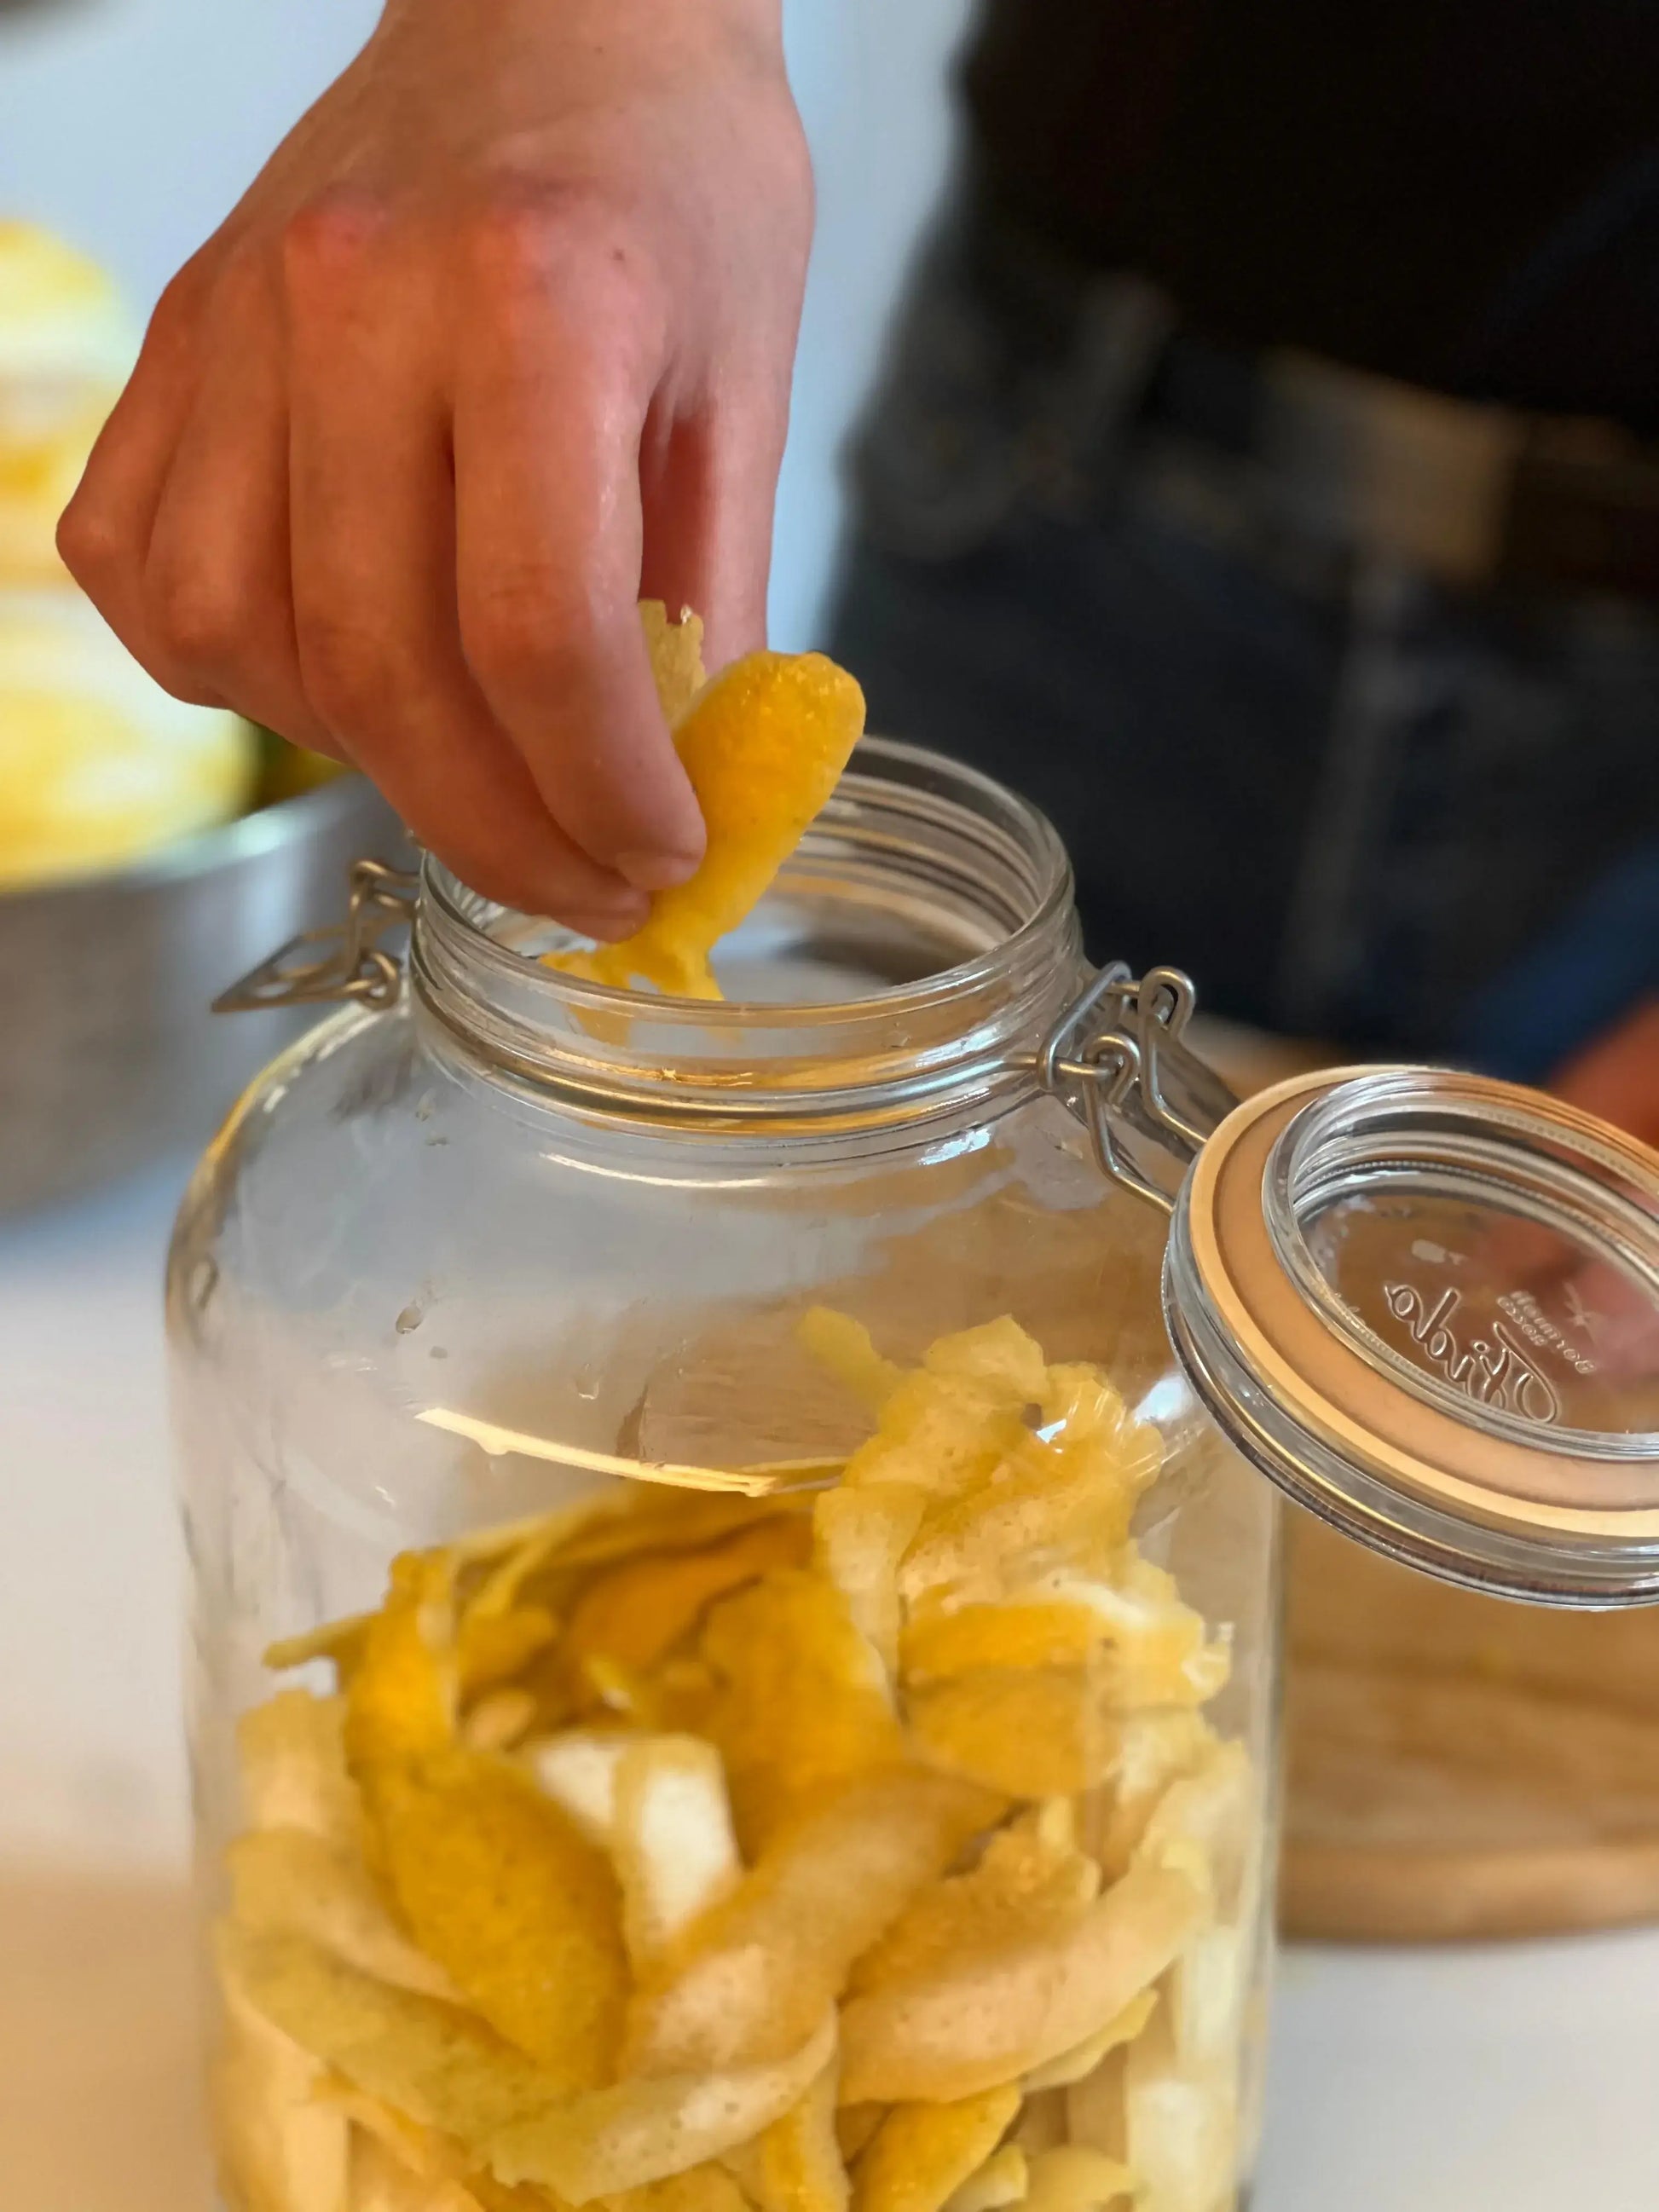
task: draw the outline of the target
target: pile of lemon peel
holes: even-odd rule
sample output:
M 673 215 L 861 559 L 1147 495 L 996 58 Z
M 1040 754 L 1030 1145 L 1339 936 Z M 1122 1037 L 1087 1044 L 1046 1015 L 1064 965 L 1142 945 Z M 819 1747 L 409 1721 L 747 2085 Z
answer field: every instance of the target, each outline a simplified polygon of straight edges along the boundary
M 396 1560 L 379 1611 L 283 1644 L 274 1663 L 332 1666 L 334 1692 L 282 1691 L 240 1723 L 244 1831 L 232 1844 L 216 1956 L 225 2002 L 215 2101 L 222 2185 L 235 2212 L 1230 2212 L 1242 2153 L 1240 2057 L 1254 1946 L 1256 1784 L 1249 1759 L 1204 1716 L 1229 1675 L 1229 1650 L 1131 1538 L 1131 1516 L 1160 1468 L 1160 1446 L 1097 1369 L 1054 1365 L 1012 1320 L 943 1340 L 908 1373 L 884 1360 L 855 1322 L 820 1313 L 802 1336 L 873 1414 L 875 1431 L 830 1490 L 752 1500 L 623 1486 L 554 1516 Z
M 646 603 L 641 617 L 663 711 L 702 811 L 708 839 L 704 859 L 691 879 L 656 896 L 647 921 L 629 939 L 590 951 L 548 956 L 546 964 L 561 972 L 623 989 L 642 982 L 667 995 L 708 1001 L 722 997 L 710 960 L 715 947 L 749 916 L 832 794 L 865 728 L 863 694 L 853 678 L 820 654 L 752 653 L 708 681 L 702 662 L 702 625 L 689 610 L 674 624 L 660 603 Z

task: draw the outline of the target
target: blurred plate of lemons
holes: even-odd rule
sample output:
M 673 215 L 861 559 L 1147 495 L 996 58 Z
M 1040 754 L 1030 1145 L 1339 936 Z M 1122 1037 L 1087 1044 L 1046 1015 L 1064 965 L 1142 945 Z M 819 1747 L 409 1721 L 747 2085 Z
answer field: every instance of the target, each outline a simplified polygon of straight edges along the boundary
M 300 752 L 232 714 L 181 704 L 159 688 L 128 654 L 64 571 L 54 545 L 56 525 L 136 356 L 136 332 L 115 284 L 95 263 L 43 228 L 0 219 L 0 892 L 33 888 L 120 868 L 257 806 L 297 798 L 339 772 L 333 763 Z
M 0 580 L 10 585 L 68 584 L 53 543 L 56 524 L 136 356 L 136 332 L 115 285 L 96 264 L 34 225 L 0 219 Z
M 0 888 L 19 889 L 120 867 L 184 836 L 227 821 L 246 808 L 256 794 L 259 758 L 253 732 L 234 714 L 182 705 L 149 680 L 84 599 L 67 593 L 0 596 Z

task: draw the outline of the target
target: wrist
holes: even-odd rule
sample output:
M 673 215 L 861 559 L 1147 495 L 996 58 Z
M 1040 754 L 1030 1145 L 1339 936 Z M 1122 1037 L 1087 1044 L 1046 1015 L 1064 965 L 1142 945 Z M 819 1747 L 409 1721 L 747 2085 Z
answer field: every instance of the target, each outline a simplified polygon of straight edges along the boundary
M 457 16 L 469 15 L 483 23 L 513 15 L 538 18 L 544 30 L 559 30 L 599 43 L 633 39 L 670 51 L 726 37 L 753 40 L 770 56 L 781 57 L 783 40 L 783 0 L 385 0 L 380 21 L 382 29 L 395 30 L 415 22 L 435 21 L 453 23 Z

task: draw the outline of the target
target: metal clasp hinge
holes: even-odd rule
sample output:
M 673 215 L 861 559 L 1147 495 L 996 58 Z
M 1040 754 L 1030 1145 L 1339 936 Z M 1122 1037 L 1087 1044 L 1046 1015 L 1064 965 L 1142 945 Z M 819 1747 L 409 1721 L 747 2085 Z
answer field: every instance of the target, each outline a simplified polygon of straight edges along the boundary
M 1222 1080 L 1184 1042 L 1196 1006 L 1196 989 L 1185 973 L 1159 967 L 1139 979 L 1121 962 L 1103 969 L 1054 1026 L 1036 1059 L 1037 1080 L 1084 1123 L 1103 1173 L 1166 1214 L 1173 1212 L 1176 1191 L 1193 1159 L 1238 1102 Z
M 295 938 L 213 1001 L 214 1013 L 254 1012 L 336 1001 L 357 1002 L 382 1012 L 396 1005 L 403 988 L 403 963 L 380 944 L 384 936 L 410 921 L 419 879 L 413 872 L 365 858 L 350 869 L 349 908 L 343 923 L 312 930 Z

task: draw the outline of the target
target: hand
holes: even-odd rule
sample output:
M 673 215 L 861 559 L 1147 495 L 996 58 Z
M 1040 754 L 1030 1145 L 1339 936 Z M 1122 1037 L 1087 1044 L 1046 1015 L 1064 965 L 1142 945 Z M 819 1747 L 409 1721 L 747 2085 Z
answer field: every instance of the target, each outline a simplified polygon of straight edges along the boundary
M 1550 1087 L 1560 1097 L 1622 1129 L 1650 1146 L 1659 1148 L 1659 995 L 1650 996 L 1613 1029 L 1592 1042 L 1557 1074 Z
M 1659 1148 L 1659 996 L 1650 996 L 1558 1072 L 1550 1087 L 1557 1095 L 1654 1147 Z M 1586 1264 L 1560 1294 L 1569 1313 L 1590 1331 L 1589 1346 L 1602 1372 L 1615 1382 L 1639 1382 L 1650 1388 L 1659 1375 L 1659 1343 L 1651 1303 L 1622 1272 L 1598 1261 Z
M 781 60 L 781 0 L 393 0 L 368 46 L 289 137 L 225 224 L 173 282 L 59 532 L 64 560 L 131 651 L 171 692 L 229 707 L 371 774 L 417 836 L 486 895 L 612 939 L 638 926 L 652 892 L 692 872 L 702 848 L 702 818 L 658 709 L 635 610 L 641 595 L 705 615 L 711 666 L 763 643 L 772 516 L 811 224 L 811 171 Z

